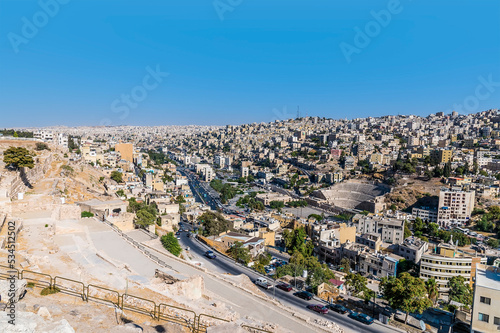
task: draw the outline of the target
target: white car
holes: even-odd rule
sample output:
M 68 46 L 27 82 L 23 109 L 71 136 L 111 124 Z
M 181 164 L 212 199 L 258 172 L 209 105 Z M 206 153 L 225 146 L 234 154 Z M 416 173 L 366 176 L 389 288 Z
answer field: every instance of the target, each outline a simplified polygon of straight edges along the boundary
M 273 285 L 266 279 L 264 278 L 257 278 L 255 282 L 255 284 L 266 289 L 268 289 L 272 288 Z

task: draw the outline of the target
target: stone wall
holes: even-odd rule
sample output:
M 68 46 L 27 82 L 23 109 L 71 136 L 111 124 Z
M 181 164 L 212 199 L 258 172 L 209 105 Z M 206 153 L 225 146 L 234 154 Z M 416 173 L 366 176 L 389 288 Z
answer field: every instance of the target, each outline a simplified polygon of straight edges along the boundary
M 52 212 L 51 218 L 56 220 L 60 220 L 75 219 L 77 220 L 81 218 L 81 209 L 78 205 L 74 205 L 66 204 L 65 205 L 61 204 L 62 205 L 54 205 Z
M 50 167 L 52 162 L 52 153 L 47 156 L 39 156 L 35 158 L 35 166 L 31 169 L 25 167 L 20 169 L 18 173 L 14 176 L 10 183 L 10 187 L 8 190 L 8 194 L 11 199 L 17 198 L 18 193 L 24 192 L 28 187 L 26 184 L 34 184 L 43 177 Z

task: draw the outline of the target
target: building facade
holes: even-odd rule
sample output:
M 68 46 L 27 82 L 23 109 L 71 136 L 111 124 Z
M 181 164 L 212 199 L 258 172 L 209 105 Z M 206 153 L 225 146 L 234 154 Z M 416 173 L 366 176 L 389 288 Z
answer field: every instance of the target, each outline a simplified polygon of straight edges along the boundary
M 440 191 L 439 197 L 438 216 L 438 224 L 442 227 L 447 227 L 453 225 L 462 225 L 470 220 L 471 214 L 474 208 L 475 198 L 475 191 L 465 191 L 460 188 L 453 188 L 449 189 L 445 188 Z
M 433 253 L 427 253 L 422 256 L 420 262 L 420 278 L 427 280 L 432 278 L 435 279 L 441 293 L 447 293 L 449 289 L 448 287 L 448 283 L 451 278 L 458 275 L 463 276 L 472 286 L 472 281 L 471 277 L 475 274 L 476 265 L 481 264 L 486 264 L 488 258 L 484 257 L 478 257 L 469 255 L 463 252 L 458 251 L 455 246 L 446 244 L 439 244 Z
M 496 332 L 500 330 L 500 268 L 492 266 L 478 265 L 476 269 L 475 277 L 473 303 L 472 309 L 471 328 L 471 333 Z

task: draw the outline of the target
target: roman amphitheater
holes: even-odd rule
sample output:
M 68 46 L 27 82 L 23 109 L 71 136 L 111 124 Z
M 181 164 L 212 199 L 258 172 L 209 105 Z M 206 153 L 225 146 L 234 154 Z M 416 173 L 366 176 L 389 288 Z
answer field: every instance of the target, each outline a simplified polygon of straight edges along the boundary
M 385 209 L 384 196 L 385 194 L 390 192 L 391 190 L 389 186 L 380 183 L 351 181 L 339 183 L 328 188 L 317 190 L 313 192 L 313 195 L 324 203 L 347 210 L 366 210 L 372 212 L 377 213 L 384 209 Z

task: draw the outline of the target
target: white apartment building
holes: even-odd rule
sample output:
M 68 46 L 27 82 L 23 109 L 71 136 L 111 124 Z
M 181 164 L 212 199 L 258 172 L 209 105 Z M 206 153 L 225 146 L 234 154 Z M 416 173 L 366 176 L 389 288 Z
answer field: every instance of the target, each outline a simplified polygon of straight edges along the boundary
M 424 221 L 431 222 L 437 222 L 438 217 L 438 213 L 437 209 L 433 209 L 429 207 L 422 207 L 418 208 L 414 207 L 413 209 L 412 207 L 412 214 L 415 218 L 417 217 Z
M 241 167 L 241 177 L 248 177 L 249 173 L 249 168 L 247 167 Z
M 226 166 L 226 160 L 225 156 L 220 155 L 216 155 L 214 159 L 214 164 L 218 166 L 218 167 L 222 169 L 223 168 Z
M 215 177 L 215 173 L 213 169 L 211 168 L 207 168 L 205 169 L 204 170 L 204 180 L 207 182 L 211 182 Z
M 33 133 L 33 137 L 37 139 L 40 139 L 46 142 L 52 142 L 54 138 L 54 135 L 52 131 L 44 130 L 38 130 Z
M 383 242 L 397 244 L 401 244 L 404 240 L 404 220 L 400 220 L 380 217 L 378 216 L 364 216 L 360 214 L 353 217 L 353 221 L 356 227 L 356 233 L 361 234 L 370 233 L 375 234 L 379 234 Z
M 455 188 L 449 189 L 445 188 L 440 191 L 439 197 L 438 214 L 438 224 L 443 227 L 453 225 L 462 225 L 469 221 L 473 208 L 474 210 L 475 196 L 475 191 L 464 191 L 459 188 Z
M 482 168 L 487 166 L 493 159 L 490 157 L 480 157 L 482 158 L 477 158 L 476 161 L 479 167 Z
M 68 136 L 62 133 L 58 133 L 57 136 L 57 144 L 60 146 L 64 147 L 68 147 Z
M 441 293 L 447 293 L 449 289 L 447 284 L 452 277 L 459 275 L 463 276 L 472 285 L 471 276 L 474 276 L 477 264 L 486 264 L 488 258 L 484 257 L 476 257 L 460 251 L 453 245 L 445 244 L 439 244 L 432 253 L 423 254 L 420 261 L 420 278 L 427 280 L 432 278 L 435 279 Z
M 476 269 L 474 285 L 474 291 L 472 311 L 471 328 L 471 333 L 496 332 L 500 330 L 500 271 L 499 267 L 481 265 L 477 265 Z

